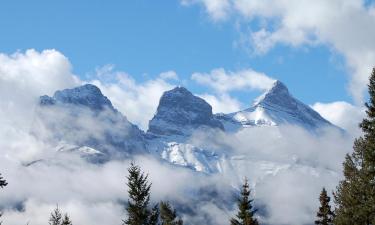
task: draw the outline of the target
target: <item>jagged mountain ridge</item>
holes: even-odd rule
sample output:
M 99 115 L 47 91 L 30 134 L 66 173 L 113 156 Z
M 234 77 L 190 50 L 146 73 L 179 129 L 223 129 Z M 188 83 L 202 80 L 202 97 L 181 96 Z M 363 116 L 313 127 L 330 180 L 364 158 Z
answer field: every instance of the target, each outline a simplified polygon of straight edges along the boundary
M 56 91 L 53 97 L 47 96 L 41 96 L 34 123 L 34 130 L 36 135 L 60 145 L 62 143 L 84 147 L 84 146 L 98 150 L 102 154 L 95 154 L 101 159 L 98 161 L 108 160 L 112 158 L 121 158 L 134 154 L 146 152 L 144 136 L 144 132 L 135 125 L 129 122 L 126 117 L 114 108 L 111 102 L 107 97 L 103 95 L 99 88 L 91 84 L 86 84 L 75 88 Z M 46 130 L 50 135 L 46 136 L 37 132 L 41 130 Z
M 286 124 L 299 126 L 311 131 L 328 126 L 330 127 L 334 126 L 313 109 L 292 96 L 286 86 L 281 81 L 275 81 L 272 87 L 264 94 L 256 99 L 255 103 L 251 107 L 241 111 L 227 114 L 219 114 L 215 116 L 224 124 L 227 131 L 244 127 L 259 126 L 274 126 Z
M 124 151 L 122 145 L 118 143 L 135 141 L 142 144 L 146 151 L 130 151 L 126 150 L 127 154 L 119 154 L 122 158 L 141 153 L 151 154 L 156 158 L 168 162 L 173 166 L 178 166 L 191 170 L 199 176 L 207 177 L 215 173 L 220 176 L 233 176 L 234 180 L 248 175 L 256 186 L 261 185 L 266 179 L 273 179 L 295 171 L 309 177 L 332 173 L 329 169 L 324 168 L 323 172 L 312 163 L 301 161 L 297 155 L 287 155 L 290 159 L 262 158 L 252 157 L 251 147 L 247 155 L 242 155 L 238 153 L 218 151 L 209 147 L 203 147 L 191 142 L 191 136 L 198 132 L 214 132 L 223 133 L 241 130 L 249 131 L 248 126 L 257 129 L 266 126 L 277 131 L 278 125 L 287 124 L 297 125 L 309 130 L 332 125 L 309 107 L 292 97 L 286 87 L 280 82 L 276 82 L 272 88 L 258 99 L 253 106 L 248 109 L 234 113 L 213 115 L 211 106 L 202 99 L 194 95 L 185 88 L 178 87 L 165 93 L 161 99 L 158 109 L 146 133 L 130 123 L 126 118 L 113 107 L 109 99 L 102 94 L 98 88 L 92 85 L 86 85 L 68 90 L 57 91 L 53 97 L 41 96 L 39 111 L 41 111 L 42 120 L 55 120 L 52 127 L 64 128 L 67 133 L 59 133 L 60 137 L 55 149 L 58 152 L 68 154 L 75 153 L 96 164 L 115 157 L 109 157 L 109 155 Z M 97 139 L 92 143 L 90 138 L 78 143 L 67 134 L 73 132 L 74 136 L 80 136 L 81 131 L 74 126 L 70 126 L 69 122 L 82 114 L 89 117 L 103 132 L 105 139 Z M 200 192 L 192 192 L 197 201 L 189 205 L 188 213 L 194 214 L 201 202 L 212 202 L 212 198 L 218 201 L 217 205 L 226 207 L 230 210 L 231 200 L 227 202 L 220 196 L 213 195 L 215 188 L 220 188 L 221 192 L 223 187 L 209 186 Z M 120 129 L 124 126 L 134 126 L 137 135 L 131 137 L 121 134 L 129 129 Z M 258 117 L 247 117 L 243 120 L 238 119 L 240 115 L 256 112 L 261 109 Z M 70 121 L 56 119 L 55 114 L 67 114 Z M 48 160 L 40 160 L 26 164 L 31 166 L 36 163 L 48 163 Z M 239 185 L 226 180 L 226 185 L 234 187 Z M 266 205 L 259 205 L 260 211 L 267 210 Z M 178 210 L 185 213 L 186 207 Z M 203 221 L 210 225 L 216 222 Z M 276 143 L 270 141 L 270 146 Z M 305 126 L 304 121 L 309 125 Z
M 286 86 L 281 81 L 275 81 L 274 85 L 265 93 L 257 99 L 253 106 L 242 111 L 228 114 L 220 114 L 212 115 L 212 110 L 210 105 L 202 99 L 194 95 L 186 89 L 181 87 L 177 87 L 164 93 L 160 100 L 158 108 L 154 118 L 150 121 L 147 139 L 148 148 L 151 153 L 173 164 L 186 167 L 192 168 L 197 171 L 208 173 L 222 172 L 223 162 L 227 161 L 230 156 L 222 153 L 218 153 L 211 149 L 202 148 L 191 143 L 190 136 L 192 133 L 202 131 L 207 132 L 213 130 L 228 132 L 236 132 L 247 127 L 270 126 L 276 126 L 286 124 L 302 127 L 310 132 L 314 132 L 319 129 L 328 126 L 333 128 L 333 125 L 308 106 L 293 97 L 289 92 Z
M 169 91 L 166 91 L 161 97 L 156 113 L 149 123 L 149 127 L 147 133 L 150 135 L 182 135 L 187 134 L 192 130 L 203 127 L 224 130 L 223 126 L 214 116 L 212 112 L 212 107 L 204 100 L 194 95 L 184 87 L 177 87 Z
M 88 108 L 94 111 L 101 111 L 105 109 L 109 109 L 115 112 L 116 111 L 113 106 L 110 100 L 105 96 L 101 92 L 99 88 L 94 85 L 90 84 L 86 84 L 72 89 L 57 90 L 52 97 L 45 95 L 40 97 L 40 105 L 47 106 L 47 105 L 64 104 L 70 104 L 83 106 Z
M 198 171 L 209 173 L 221 171 L 219 161 L 227 156 L 218 154 L 209 149 L 205 149 L 192 145 L 189 141 L 191 134 L 198 130 L 216 130 L 226 132 L 231 132 L 249 127 L 264 126 L 275 126 L 285 124 L 290 124 L 299 126 L 309 130 L 332 125 L 315 111 L 292 96 L 285 85 L 279 81 L 275 81 L 271 89 L 257 99 L 252 107 L 238 112 L 227 114 L 213 114 L 211 106 L 203 99 L 194 95 L 184 87 L 177 87 L 164 93 L 160 99 L 156 113 L 149 123 L 149 127 L 146 134 L 136 126 L 132 124 L 119 112 L 113 106 L 110 100 L 101 93 L 100 89 L 93 85 L 89 84 L 71 89 L 56 91 L 53 97 L 45 96 L 40 96 L 40 114 L 45 114 L 45 110 L 48 115 L 43 115 L 43 121 L 52 119 L 52 125 L 47 123 L 48 129 L 57 136 L 57 140 L 78 146 L 85 146 L 96 149 L 112 158 L 111 155 L 127 155 L 147 152 L 176 165 L 188 167 Z M 83 115 L 91 119 L 98 127 L 99 136 L 90 131 L 88 127 L 76 126 L 76 118 Z M 70 115 L 67 122 L 65 117 L 59 121 L 53 120 L 54 113 Z M 66 135 L 71 132 L 75 135 Z M 74 137 L 79 137 L 77 142 Z M 103 158 L 102 153 L 98 155 Z M 85 136 L 82 141 L 81 136 Z

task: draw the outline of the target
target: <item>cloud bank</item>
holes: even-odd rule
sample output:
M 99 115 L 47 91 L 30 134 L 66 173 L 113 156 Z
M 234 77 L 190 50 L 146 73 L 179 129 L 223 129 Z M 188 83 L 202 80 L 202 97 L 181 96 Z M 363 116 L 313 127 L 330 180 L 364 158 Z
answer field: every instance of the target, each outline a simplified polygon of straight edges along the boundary
M 179 80 L 178 75 L 173 71 L 162 72 L 157 78 L 148 80 L 143 83 L 137 83 L 129 74 L 119 71 L 114 71 L 113 66 L 105 66 L 97 71 L 96 77 L 88 82 L 95 85 L 101 89 L 104 95 L 108 97 L 116 108 L 125 115 L 132 122 L 140 126 L 142 129 L 147 130 L 148 122 L 153 116 L 156 111 L 161 95 L 166 91 L 171 89 L 175 86 L 174 82 Z
M 140 83 L 124 72 L 114 71 L 113 66 L 106 66 L 97 71 L 94 78 L 87 80 L 79 80 L 71 71 L 71 65 L 68 59 L 56 50 L 41 51 L 30 50 L 13 55 L 0 55 L 0 92 L 2 97 L 0 112 L 0 171 L 9 182 L 9 186 L 0 192 L 0 207 L 5 213 L 3 219 L 5 224 L 42 224 L 48 222 L 49 213 L 58 204 L 63 211 L 69 213 L 75 224 L 104 224 L 112 225 L 119 224 L 125 216 L 124 203 L 127 199 L 126 178 L 126 170 L 130 160 L 113 161 L 99 165 L 89 163 L 75 154 L 56 152 L 56 143 L 39 139 L 30 134 L 35 106 L 40 95 L 47 94 L 51 95 L 57 89 L 69 88 L 84 83 L 92 83 L 98 85 L 120 111 L 132 122 L 136 122 L 145 126 L 155 111 L 160 96 L 164 90 L 169 89 L 179 80 L 177 74 L 172 71 L 166 72 L 153 79 Z M 233 134 L 215 133 L 195 133 L 189 141 L 196 146 L 216 151 L 223 157 L 219 159 L 221 172 L 210 176 L 175 166 L 151 157 L 140 156 L 133 159 L 151 176 L 153 203 L 162 200 L 171 200 L 183 213 L 184 219 L 192 224 L 201 224 L 211 220 L 213 224 L 227 224 L 229 219 L 235 212 L 235 194 L 244 176 L 249 176 L 261 222 L 297 225 L 313 221 L 315 210 L 318 204 L 317 198 L 322 186 L 326 186 L 328 190 L 332 190 L 341 176 L 341 163 L 346 152 L 350 151 L 352 139 L 332 130 L 322 131 L 322 136 L 316 136 L 295 127 L 265 127 L 257 129 L 248 129 Z M 206 86 L 205 79 L 215 82 L 211 88 L 215 91 L 205 96 L 208 100 L 211 94 L 217 102 L 217 108 L 233 105 L 238 109 L 241 105 L 230 97 L 230 91 L 250 88 L 263 89 L 269 80 L 256 72 L 242 71 L 237 73 L 221 71 L 221 79 L 216 79 L 212 73 L 195 75 Z M 342 104 L 338 106 L 349 109 L 338 118 L 332 116 L 336 111 L 335 106 L 316 104 L 315 107 L 332 120 L 343 121 L 353 108 L 349 105 Z M 256 74 L 254 79 L 262 78 L 260 83 L 254 81 L 241 85 L 234 82 L 234 86 L 222 87 L 226 80 L 235 80 L 247 79 L 248 74 Z M 95 131 L 95 127 L 83 113 L 79 121 L 90 127 Z M 193 214 L 195 208 L 201 209 L 198 214 Z M 290 207 L 285 207 L 285 202 L 291 202 Z

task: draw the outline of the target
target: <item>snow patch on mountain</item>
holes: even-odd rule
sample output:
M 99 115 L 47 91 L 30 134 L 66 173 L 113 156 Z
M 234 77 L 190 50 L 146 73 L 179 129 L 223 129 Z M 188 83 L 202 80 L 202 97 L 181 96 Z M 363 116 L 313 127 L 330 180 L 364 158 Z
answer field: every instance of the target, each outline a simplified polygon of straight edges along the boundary
M 328 126 L 333 127 L 333 125 L 308 106 L 298 100 L 291 95 L 285 85 L 279 81 L 275 81 L 271 89 L 256 99 L 252 107 L 238 112 L 227 114 L 218 114 L 214 116 L 221 121 L 227 131 L 236 131 L 236 129 L 257 126 L 275 126 L 284 124 L 295 125 L 310 130 L 314 130 Z

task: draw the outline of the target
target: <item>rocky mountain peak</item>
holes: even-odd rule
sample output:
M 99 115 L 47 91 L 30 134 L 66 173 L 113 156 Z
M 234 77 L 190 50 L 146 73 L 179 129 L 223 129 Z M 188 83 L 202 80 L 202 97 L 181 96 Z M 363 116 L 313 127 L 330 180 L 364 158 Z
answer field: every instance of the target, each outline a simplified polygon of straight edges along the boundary
M 273 85 L 268 91 L 258 98 L 254 105 L 278 105 L 284 107 L 295 107 L 295 104 L 293 104 L 294 100 L 293 96 L 291 96 L 287 87 L 280 81 L 276 80 Z
M 70 104 L 87 107 L 95 111 L 100 111 L 106 108 L 111 109 L 109 110 L 115 111 L 115 110 L 110 101 L 107 97 L 103 95 L 99 88 L 94 85 L 90 84 L 86 84 L 84 85 L 70 89 L 59 90 L 54 93 L 53 97 L 45 96 L 40 96 L 40 105 L 53 105 L 57 103 Z
M 184 87 L 177 87 L 164 93 L 160 99 L 156 114 L 150 122 L 148 132 L 154 134 L 161 135 L 182 134 L 189 129 L 194 129 L 205 125 L 206 127 L 223 129 L 222 123 L 215 119 L 212 113 L 212 107 L 203 99 L 194 95 Z

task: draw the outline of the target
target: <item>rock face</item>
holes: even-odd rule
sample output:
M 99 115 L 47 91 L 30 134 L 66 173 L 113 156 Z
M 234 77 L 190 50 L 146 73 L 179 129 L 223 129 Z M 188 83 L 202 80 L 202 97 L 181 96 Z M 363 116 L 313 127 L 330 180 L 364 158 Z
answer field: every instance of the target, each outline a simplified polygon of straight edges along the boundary
M 37 110 L 37 114 L 34 122 L 35 130 L 34 134 L 50 141 L 58 143 L 64 142 L 78 146 L 86 146 L 98 150 L 104 154 L 109 158 L 125 157 L 131 154 L 141 153 L 146 151 L 144 137 L 144 133 L 136 126 L 132 124 L 119 112 L 115 109 L 109 99 L 101 93 L 100 89 L 90 83 L 82 86 L 71 89 L 56 91 L 53 97 L 45 96 L 40 96 L 40 106 Z M 39 132 L 44 130 L 44 133 Z
M 223 129 L 223 125 L 216 119 L 214 117 L 212 113 L 212 107 L 205 101 L 199 97 L 195 96 L 184 87 L 177 87 L 164 93 L 161 98 L 155 115 L 149 123 L 148 134 L 155 135 L 180 135 L 187 134 L 192 130 L 205 127 L 217 129 Z
M 238 112 L 227 114 L 220 114 L 216 116 L 225 126 L 227 130 L 231 130 L 237 127 L 262 126 L 273 126 L 286 124 L 299 126 L 309 130 L 313 130 L 327 126 L 333 126 L 333 125 L 308 106 L 296 99 L 290 94 L 286 86 L 281 81 L 276 81 L 270 90 L 258 98 L 252 107 Z
M 105 109 L 109 109 L 113 111 L 116 111 L 112 105 L 109 99 L 101 93 L 100 89 L 94 85 L 90 84 L 85 84 L 85 85 L 71 89 L 68 89 L 56 91 L 53 97 L 50 97 L 46 95 L 40 97 L 40 105 L 53 105 L 57 103 L 63 104 L 67 104 L 78 105 L 86 107 L 94 111 L 101 111 Z

